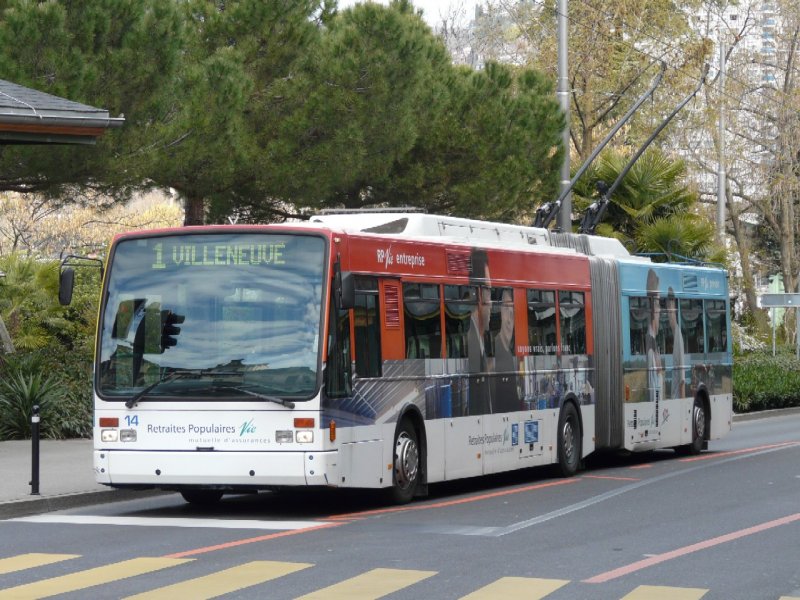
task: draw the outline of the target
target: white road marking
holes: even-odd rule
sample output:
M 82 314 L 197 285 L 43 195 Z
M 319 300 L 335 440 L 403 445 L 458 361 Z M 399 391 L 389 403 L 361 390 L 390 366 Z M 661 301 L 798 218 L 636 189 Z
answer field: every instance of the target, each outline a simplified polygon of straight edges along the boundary
M 8 520 L 10 521 L 31 523 L 95 525 L 199 528 L 236 529 L 273 530 L 298 530 L 316 527 L 327 523 L 318 521 L 273 521 L 222 519 L 171 518 L 107 516 L 58 515 L 38 515 Z

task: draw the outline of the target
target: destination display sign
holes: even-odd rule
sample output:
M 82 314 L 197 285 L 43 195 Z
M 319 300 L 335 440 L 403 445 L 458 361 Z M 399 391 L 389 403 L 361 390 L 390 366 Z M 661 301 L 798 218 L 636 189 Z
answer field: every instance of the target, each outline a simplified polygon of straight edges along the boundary
M 183 238 L 172 243 L 158 242 L 152 246 L 153 258 L 152 269 L 162 269 L 184 267 L 210 267 L 236 265 L 254 266 L 265 265 L 287 265 L 286 245 L 284 241 L 257 243 L 189 243 Z

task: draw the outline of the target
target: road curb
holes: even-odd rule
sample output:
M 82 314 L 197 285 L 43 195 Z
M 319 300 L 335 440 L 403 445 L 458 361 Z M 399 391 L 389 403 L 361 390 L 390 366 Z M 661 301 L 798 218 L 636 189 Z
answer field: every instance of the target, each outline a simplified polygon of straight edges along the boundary
M 800 414 L 800 407 L 792 407 L 790 408 L 786 408 L 760 411 L 749 413 L 733 414 L 733 422 L 748 421 L 762 419 L 781 416 L 795 414 Z
M 88 506 L 96 504 L 116 502 L 143 498 L 171 493 L 160 490 L 126 490 L 110 489 L 110 490 L 83 492 L 69 494 L 27 498 L 22 500 L 17 500 L 0 503 L 0 520 L 4 520 L 55 511 Z

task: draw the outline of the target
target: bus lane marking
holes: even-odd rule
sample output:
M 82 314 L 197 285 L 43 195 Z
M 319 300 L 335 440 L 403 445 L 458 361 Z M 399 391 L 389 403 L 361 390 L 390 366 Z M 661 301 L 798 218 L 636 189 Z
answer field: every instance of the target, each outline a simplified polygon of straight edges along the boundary
M 345 513 L 326 517 L 325 520 L 338 521 L 345 521 L 358 520 L 377 515 L 442 508 L 475 502 L 552 487 L 571 484 L 580 482 L 580 478 L 573 478 L 539 484 L 535 484 L 517 488 L 451 500 L 438 502 L 415 504 L 404 506 L 369 510 L 352 513 Z
M 32 523 L 48 523 L 94 525 L 157 527 L 173 527 L 196 528 L 229 529 L 282 530 L 302 530 L 315 528 L 326 523 L 315 521 L 272 521 L 225 519 L 201 519 L 179 518 L 104 516 L 76 515 L 36 515 L 8 520 L 10 521 Z
M 491 537 L 499 537 L 561 517 L 593 506 L 620 495 L 646 486 L 712 466 L 708 464 L 701 464 L 691 467 L 636 481 L 618 488 L 542 515 L 501 528 L 496 528 L 495 532 L 485 534 Z M 758 447 L 735 452 L 713 464 L 714 466 L 773 452 L 797 446 L 798 442 L 785 443 Z
M 327 523 L 314 527 L 287 531 L 237 540 L 166 555 L 165 558 L 182 558 L 240 546 L 255 543 L 267 541 L 284 537 L 288 537 L 341 526 L 346 523 Z
M 698 551 L 703 550 L 777 527 L 790 524 L 800 520 L 800 512 L 781 518 L 719 536 L 667 552 L 655 555 L 618 568 L 597 575 L 583 581 L 583 583 L 604 583 L 609 581 L 675 558 L 679 558 Z

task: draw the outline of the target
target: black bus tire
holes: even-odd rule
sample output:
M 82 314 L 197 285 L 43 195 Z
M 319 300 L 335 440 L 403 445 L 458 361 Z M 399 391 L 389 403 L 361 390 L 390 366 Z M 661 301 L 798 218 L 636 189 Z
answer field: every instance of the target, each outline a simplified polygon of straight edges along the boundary
M 573 477 L 579 469 L 581 456 L 581 429 L 577 411 L 573 402 L 566 402 L 562 408 L 559 419 L 557 438 L 558 466 L 560 475 L 564 477 Z
M 392 485 L 390 489 L 390 500 L 397 504 L 404 504 L 410 502 L 416 493 L 420 477 L 420 452 L 417 434 L 410 420 L 406 418 L 402 420 L 395 435 L 394 446 Z

